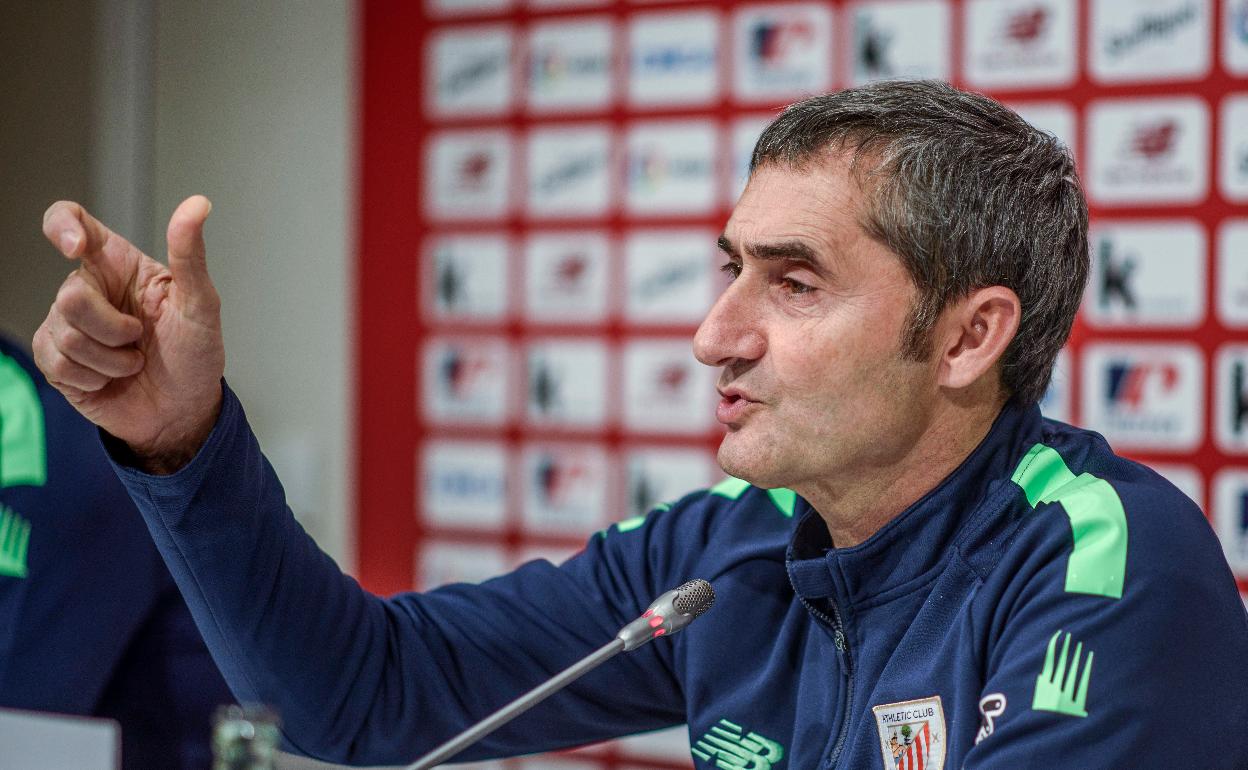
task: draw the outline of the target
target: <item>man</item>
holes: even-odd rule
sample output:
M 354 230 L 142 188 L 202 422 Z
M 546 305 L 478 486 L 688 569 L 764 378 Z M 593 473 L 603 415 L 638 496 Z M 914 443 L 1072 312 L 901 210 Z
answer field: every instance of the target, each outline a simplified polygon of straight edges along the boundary
M 121 723 L 122 767 L 137 770 L 156 767 L 184 770 L 204 770 L 211 765 L 210 735 L 215 707 L 233 700 L 141 518 L 107 461 L 94 429 L 44 379 L 26 353 L 0 335 L 0 706 L 113 718 Z
M 276 704 L 295 749 L 327 758 L 364 763 L 408 761 L 602 644 L 661 592 L 691 577 L 709 578 L 720 596 L 716 607 L 681 635 L 616 658 L 459 756 L 464 759 L 561 747 L 687 722 L 698 768 L 1248 767 L 1245 686 L 1248 622 L 1216 539 L 1198 509 L 1154 472 L 1114 455 L 1099 436 L 1040 418 L 1036 405 L 1072 323 L 1087 272 L 1086 209 L 1071 157 L 1056 141 L 990 100 L 934 83 L 887 83 L 811 99 L 788 108 L 763 134 L 753 156 L 751 178 L 719 241 L 732 279 L 693 341 L 697 358 L 720 369 L 718 417 L 727 429 L 718 460 L 734 478 L 656 510 L 638 528 L 611 529 L 561 567 L 535 561 L 500 579 L 383 600 L 360 591 L 299 530 L 232 394 L 222 383 L 219 303 L 207 273 L 202 228 L 210 206 L 201 196 L 186 200 L 170 220 L 168 269 L 142 255 L 73 204 L 54 204 L 44 222 L 48 238 L 83 266 L 65 284 L 35 340 L 41 366 L 79 408 L 98 424 L 206 638 L 239 696 Z

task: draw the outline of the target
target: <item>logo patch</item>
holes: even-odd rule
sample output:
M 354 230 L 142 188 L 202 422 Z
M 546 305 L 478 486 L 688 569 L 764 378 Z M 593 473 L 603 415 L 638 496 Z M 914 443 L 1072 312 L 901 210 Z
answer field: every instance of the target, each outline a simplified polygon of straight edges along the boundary
M 873 707 L 884 765 L 889 770 L 943 770 L 946 753 L 946 734 L 942 703 L 938 694 L 927 698 L 881 705 Z
M 1086 658 L 1082 660 L 1083 642 L 1076 642 L 1073 658 L 1068 658 L 1072 637 L 1068 631 L 1065 635 L 1059 655 L 1057 652 L 1057 642 L 1062 633 L 1060 629 L 1050 638 L 1042 671 L 1037 678 L 1032 708 L 1037 711 L 1048 711 L 1082 718 L 1087 716 L 1086 705 L 1087 695 L 1094 654 L 1090 649 Z
M 782 745 L 754 732 L 745 733 L 742 727 L 723 718 L 704 734 L 691 748 L 692 755 L 720 770 L 771 770 L 784 758 L 784 749 Z
M 23 578 L 27 576 L 27 552 L 31 529 L 31 524 L 6 506 L 0 503 L 0 576 Z
M 982 697 L 979 703 L 980 721 L 980 726 L 975 739 L 976 746 L 995 731 L 995 719 L 1003 714 L 1007 706 L 1006 696 L 1002 693 L 991 693 Z

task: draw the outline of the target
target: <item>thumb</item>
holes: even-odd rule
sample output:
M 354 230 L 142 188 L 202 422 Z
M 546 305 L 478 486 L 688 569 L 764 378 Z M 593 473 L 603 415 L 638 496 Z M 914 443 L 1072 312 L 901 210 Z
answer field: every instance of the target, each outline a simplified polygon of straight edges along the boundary
M 187 303 L 194 305 L 206 303 L 212 305 L 216 303 L 216 293 L 207 270 L 205 245 L 203 235 L 204 224 L 212 207 L 211 201 L 201 195 L 195 195 L 183 201 L 177 208 L 171 217 L 167 231 L 169 265 L 175 284 Z

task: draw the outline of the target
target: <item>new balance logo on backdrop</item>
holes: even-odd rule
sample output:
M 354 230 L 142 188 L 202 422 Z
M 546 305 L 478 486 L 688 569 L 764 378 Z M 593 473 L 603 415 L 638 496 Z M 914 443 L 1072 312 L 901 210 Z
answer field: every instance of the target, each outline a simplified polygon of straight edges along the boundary
M 1172 153 L 1175 149 L 1177 136 L 1180 128 L 1176 120 L 1166 119 L 1156 123 L 1137 126 L 1132 138 L 1130 146 L 1132 151 L 1141 157 L 1151 160 L 1158 160 Z
M 1037 6 L 1014 14 L 1008 17 L 1005 30 L 1005 37 L 1012 42 L 1024 45 L 1029 45 L 1038 42 L 1046 32 L 1049 20 L 1049 12 L 1044 6 Z

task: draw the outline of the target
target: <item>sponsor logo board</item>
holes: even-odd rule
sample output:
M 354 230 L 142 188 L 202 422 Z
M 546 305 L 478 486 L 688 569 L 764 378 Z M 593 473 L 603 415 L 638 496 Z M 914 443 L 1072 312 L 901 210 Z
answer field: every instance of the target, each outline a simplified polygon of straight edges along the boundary
M 1224 98 L 1221 104 L 1219 127 L 1220 131 L 1219 154 L 1219 186 L 1223 195 L 1230 200 L 1239 202 L 1248 201 L 1248 94 L 1238 94 Z
M 1216 425 L 1215 434 L 1219 447 L 1226 452 L 1238 454 L 1248 454 L 1248 344 L 1231 344 L 1222 346 L 1216 353 L 1216 381 L 1214 391 L 1215 404 L 1214 411 Z
M 508 463 L 506 450 L 502 444 L 494 442 L 456 441 L 434 441 L 426 445 L 423 454 L 421 507 L 426 521 L 437 525 L 495 530 L 503 526 L 508 505 L 507 484 Z
M 638 123 L 630 128 L 627 136 L 626 167 L 627 178 L 626 205 L 631 213 L 643 215 L 683 215 L 709 213 L 716 203 L 716 165 L 718 132 L 712 122 L 685 122 Z
M 1164 79 L 1195 78 L 1203 76 L 1209 70 L 1212 35 L 1209 0 L 1093 0 L 1089 36 L 1089 69 L 1094 79 L 1108 83 L 1131 82 Z
M 830 8 L 817 5 L 792 3 L 779 5 L 751 5 L 738 8 L 734 21 L 733 90 L 739 100 L 750 102 L 781 102 L 828 91 L 831 85 L 831 68 L 832 14 Z
M 494 130 L 477 131 L 450 131 L 433 134 L 427 147 L 427 160 L 429 171 L 426 177 L 425 198 L 429 214 L 437 220 L 498 219 L 507 213 L 511 180 L 511 141 L 506 132 Z
M 462 423 L 476 425 L 497 425 L 505 422 L 509 414 L 509 390 L 513 365 L 509 346 L 504 339 L 491 337 L 457 338 L 433 337 L 423 349 L 421 374 L 423 395 L 421 405 L 425 418 L 435 423 Z
M 1095 201 L 1107 204 L 1194 203 L 1204 200 L 1208 189 L 1208 110 L 1204 102 L 1194 97 L 1103 100 L 1090 105 L 1088 143 L 1089 167 L 1086 175 L 1090 194 Z
M 699 323 L 713 302 L 715 252 L 714 235 L 700 230 L 657 230 L 635 232 L 628 237 L 624 245 L 627 282 L 626 286 L 625 317 L 631 321 L 647 323 Z
M 626 429 L 637 432 L 690 434 L 708 431 L 712 426 L 715 391 L 713 370 L 698 363 L 691 355 L 687 339 L 634 339 L 625 344 L 622 355 L 624 373 L 623 422 Z
M 1081 415 L 1084 425 L 1103 434 L 1116 449 L 1182 452 L 1198 448 L 1204 435 L 1202 395 L 1204 391 L 1204 360 L 1199 348 L 1188 344 L 1090 343 L 1084 347 L 1082 357 Z
M 608 463 L 606 452 L 601 446 L 593 444 L 539 444 L 526 446 L 523 451 L 522 518 L 527 531 L 584 537 L 607 525 L 607 502 L 609 498 Z
M 534 233 L 525 243 L 525 314 L 529 320 L 547 322 L 591 323 L 603 320 L 608 312 L 608 279 L 609 248 L 606 235 L 601 232 L 583 232 Z
M 443 117 L 457 117 L 465 115 L 489 115 L 505 112 L 511 105 L 514 91 L 510 66 L 513 45 L 511 30 L 501 26 L 454 27 L 435 32 L 427 49 L 430 57 L 428 70 L 432 79 L 427 92 L 432 95 L 432 112 Z
M 527 106 L 533 111 L 555 111 L 604 108 L 612 99 L 612 84 L 611 69 L 614 31 L 609 21 L 597 17 L 571 21 L 534 23 L 529 35 L 529 57 L 527 87 Z
M 527 209 L 531 216 L 593 216 L 605 213 L 610 199 L 609 175 L 611 148 L 611 135 L 605 127 L 564 127 L 536 129 L 529 135 L 527 157 L 528 186 Z
M 848 17 L 851 28 L 851 61 L 850 72 L 852 84 L 857 86 L 879 79 L 949 79 L 951 26 L 949 4 L 943 0 L 913 0 L 905 3 L 883 2 L 862 2 L 849 7 Z
M 1203 225 L 1193 220 L 1100 222 L 1090 232 L 1091 274 L 1083 305 L 1084 317 L 1093 326 L 1107 328 L 1172 326 L 1191 328 L 1200 324 L 1205 316 L 1207 246 Z
M 718 98 L 719 76 L 719 15 L 706 11 L 640 14 L 631 18 L 628 30 L 628 46 L 629 64 L 628 93 L 630 102 L 638 106 L 707 104 Z
M 1225 220 L 1218 230 L 1216 287 L 1218 314 L 1220 319 L 1225 325 L 1238 328 L 1248 327 L 1248 219 Z
M 504 317 L 508 308 L 508 264 L 509 246 L 505 236 L 465 234 L 439 236 L 430 240 L 424 249 L 426 268 L 424 274 L 426 305 L 438 320 L 493 321 Z
M 603 342 L 592 338 L 566 338 L 535 341 L 529 345 L 527 352 L 527 415 L 530 422 L 540 425 L 573 429 L 598 428 L 607 420 L 608 353 Z
M 1075 54 L 1077 13 L 1076 0 L 972 0 L 964 7 L 967 35 L 963 53 L 965 77 L 973 86 L 987 88 L 1023 88 L 1067 85 L 1075 79 L 1077 58 Z

